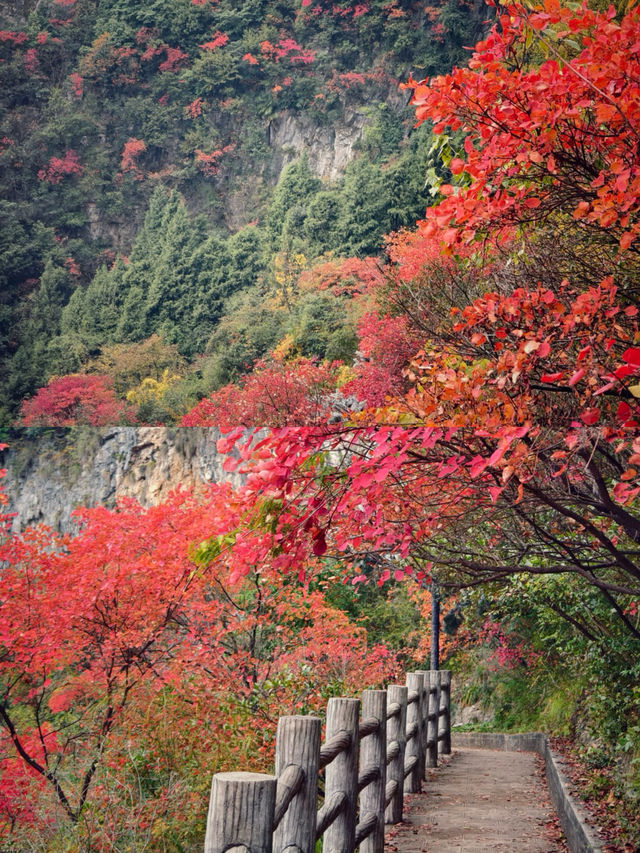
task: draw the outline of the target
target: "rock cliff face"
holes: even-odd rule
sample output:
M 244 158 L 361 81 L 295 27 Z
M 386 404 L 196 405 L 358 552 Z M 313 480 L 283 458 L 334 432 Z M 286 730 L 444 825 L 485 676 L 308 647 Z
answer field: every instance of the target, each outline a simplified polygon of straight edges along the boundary
M 9 511 L 15 514 L 13 530 L 42 523 L 63 532 L 73 529 L 71 512 L 79 506 L 113 506 L 119 497 L 133 497 L 145 507 L 160 502 L 176 487 L 202 489 L 207 483 L 224 481 L 239 482 L 239 476 L 226 473 L 222 468 L 223 457 L 216 450 L 218 430 L 205 428 L 175 429 L 160 427 L 139 428 L 116 427 L 101 429 L 80 428 L 64 430 L 44 431 L 38 435 L 12 439 L 1 463 L 7 470 L 4 487 L 9 499 Z
M 343 105 L 341 119 L 322 125 L 308 115 L 283 112 L 268 123 L 266 134 L 267 142 L 273 152 L 268 170 L 277 177 L 286 165 L 303 154 L 307 155 L 310 168 L 320 178 L 329 182 L 336 181 L 343 176 L 346 168 L 355 157 L 366 126 L 371 121 L 363 104 L 346 99 Z M 405 114 L 413 120 L 411 110 L 407 108 L 407 96 L 400 90 L 397 81 L 390 80 L 385 84 L 381 84 L 370 92 L 369 104 L 385 103 L 397 114 Z
M 345 114 L 344 121 L 321 127 L 304 117 L 286 113 L 272 120 L 269 125 L 267 137 L 268 143 L 273 150 L 273 160 L 270 167 L 279 174 L 287 163 L 306 152 L 311 169 L 321 178 L 334 182 L 343 174 L 346 167 L 355 155 L 355 147 L 361 138 L 366 121 L 363 113 L 355 110 L 348 110 Z

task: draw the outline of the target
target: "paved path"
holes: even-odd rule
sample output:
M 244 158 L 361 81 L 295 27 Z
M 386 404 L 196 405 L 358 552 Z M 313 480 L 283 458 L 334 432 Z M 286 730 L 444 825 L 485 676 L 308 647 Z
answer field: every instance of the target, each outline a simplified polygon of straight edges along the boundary
M 555 853 L 568 849 L 558 840 L 559 832 L 547 791 L 540 759 L 533 753 L 496 751 L 480 749 L 455 749 L 451 759 L 436 770 L 431 770 L 421 793 L 405 797 L 405 818 L 402 824 L 387 829 L 386 853 L 487 853 L 492 850 L 507 853 Z

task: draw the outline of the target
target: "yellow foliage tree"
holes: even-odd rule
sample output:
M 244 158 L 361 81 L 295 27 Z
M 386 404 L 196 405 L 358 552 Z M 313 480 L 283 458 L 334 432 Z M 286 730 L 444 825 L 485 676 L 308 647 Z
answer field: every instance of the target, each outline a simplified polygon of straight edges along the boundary
M 302 253 L 291 252 L 285 250 L 275 254 L 272 263 L 272 273 L 278 299 L 287 309 L 291 310 L 294 295 L 300 275 L 307 265 L 306 256 Z
M 139 386 L 131 389 L 126 393 L 127 401 L 138 407 L 138 415 L 140 420 L 145 421 L 165 420 L 169 418 L 175 420 L 182 412 L 174 411 L 172 406 L 168 404 L 167 398 L 170 391 L 181 379 L 179 375 L 170 373 L 169 369 L 165 368 L 159 380 L 149 376 L 143 379 Z

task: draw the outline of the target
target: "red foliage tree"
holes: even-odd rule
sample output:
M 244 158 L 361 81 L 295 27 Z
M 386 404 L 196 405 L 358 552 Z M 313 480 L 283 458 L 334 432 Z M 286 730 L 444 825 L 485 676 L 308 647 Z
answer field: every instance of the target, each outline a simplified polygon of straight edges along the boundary
M 130 138 L 123 147 L 121 158 L 121 174 L 128 173 L 132 175 L 135 180 L 141 180 L 143 176 L 138 163 L 138 158 L 146 149 L 146 144 L 143 140 L 135 138 Z
M 111 35 L 107 32 L 102 32 L 93 42 L 90 49 L 81 59 L 78 70 L 86 80 L 92 81 L 99 85 L 110 84 L 114 86 L 133 86 L 138 84 L 140 80 L 140 56 L 136 48 L 128 45 L 116 47 L 113 43 Z
M 189 58 L 188 54 L 177 48 L 166 45 L 162 45 L 165 52 L 165 59 L 159 64 L 158 69 L 160 71 L 164 71 L 175 72 L 184 67 Z
M 185 115 L 190 118 L 194 119 L 202 115 L 203 111 L 203 101 L 201 97 L 197 97 L 184 108 Z
M 370 257 L 368 258 L 351 258 L 331 260 L 316 264 L 309 269 L 302 272 L 299 278 L 299 287 L 304 290 L 329 290 L 337 296 L 356 296 L 372 292 L 384 283 L 384 275 L 378 258 Z
M 260 50 L 263 58 L 273 62 L 278 62 L 284 58 L 288 58 L 291 63 L 295 65 L 306 65 L 312 63 L 316 57 L 314 51 L 303 49 L 293 38 L 283 38 L 275 45 L 266 39 L 260 43 Z
M 23 44 L 28 41 L 29 37 L 27 33 L 22 31 L 19 32 L 15 31 L 0 30 L 0 42 L 8 43 L 14 46 L 18 46 Z
M 38 53 L 37 49 L 32 47 L 24 51 L 23 60 L 25 70 L 30 76 L 37 72 L 39 64 Z
M 217 31 L 213 36 L 211 40 L 200 45 L 203 50 L 213 51 L 220 47 L 224 46 L 229 40 L 229 36 L 227 34 Z
M 331 410 L 331 394 L 335 391 L 337 364 L 317 364 L 314 360 L 299 357 L 291 361 L 275 358 L 257 361 L 253 372 L 241 378 L 238 384 L 228 384 L 202 401 L 182 418 L 181 426 L 218 426 L 228 430 L 242 424 L 249 426 L 277 427 L 326 420 Z
M 194 150 L 195 160 L 201 172 L 205 175 L 209 177 L 216 175 L 219 171 L 221 158 L 230 153 L 235 149 L 235 143 L 230 143 L 222 148 L 212 151 L 214 152 L 206 153 L 199 149 Z
M 518 4 L 509 5 L 486 41 L 479 43 L 468 67 L 430 81 L 409 82 L 418 123 L 430 119 L 437 134 L 448 128 L 465 132 L 464 151 L 449 161 L 451 174 L 465 177 L 466 184 L 456 189 L 449 184 L 440 188 L 449 198 L 430 210 L 422 227 L 428 235 L 438 233 L 445 245 L 459 245 L 489 227 L 497 239 L 514 223 L 540 221 L 558 211 L 590 230 L 595 226 L 602 239 L 618 241 L 623 249 L 631 245 L 639 229 L 640 168 L 636 160 L 640 110 L 636 95 L 640 79 L 640 61 L 631 47 L 640 30 L 637 10 L 631 10 L 617 24 L 613 7 L 603 14 L 583 7 L 576 11 L 549 1 L 533 12 Z M 524 64 L 525 37 L 536 39 L 549 58 L 532 68 Z M 580 34 L 580 47 L 575 49 L 572 34 Z
M 134 423 L 133 409 L 114 395 L 110 377 L 97 375 L 71 374 L 66 376 L 53 378 L 47 385 L 39 389 L 33 397 L 24 401 L 21 406 L 21 426 L 73 426 L 83 424 L 94 426 L 104 426 L 116 423 Z
M 350 626 L 345 615 L 327 606 L 319 592 L 286 586 L 277 572 L 247 568 L 271 534 L 260 522 L 267 508 L 259 501 L 249 501 L 226 486 L 217 487 L 202 501 L 182 493 L 147 511 L 128 501 L 114 511 L 102 508 L 80 511 L 80 533 L 59 539 L 46 530 L 29 531 L 0 543 L 0 601 L 12 603 L 0 609 L 0 838 L 14 838 L 17 829 L 40 838 L 66 821 L 92 849 L 108 851 L 130 832 L 142 832 L 154 812 L 167 818 L 175 811 L 184 822 L 185 786 L 172 801 L 170 779 L 183 769 L 185 750 L 191 755 L 188 778 L 198 762 L 210 773 L 212 755 L 239 764 L 244 741 L 265 752 L 273 733 L 274 709 L 314 709 L 321 701 L 322 686 L 336 680 L 353 685 L 365 674 L 374 684 L 394 673 L 395 659 L 384 648 L 367 649 L 363 631 Z M 178 760 L 173 764 L 165 742 L 154 741 L 154 727 L 162 725 L 165 706 L 184 721 Z M 254 515 L 257 527 L 253 554 L 231 548 L 248 511 Z M 147 792 L 127 780 L 138 782 L 148 762 L 157 781 Z M 199 796 L 196 809 L 202 820 L 207 798 Z M 236 573 L 236 587 L 230 587 L 227 578 Z
M 62 158 L 52 156 L 49 161 L 47 166 L 38 171 L 38 179 L 53 184 L 59 184 L 66 177 L 83 174 L 83 168 L 78 159 L 77 154 L 73 149 L 67 150 Z
M 355 377 L 342 387 L 343 394 L 352 394 L 370 406 L 382 406 L 386 398 L 399 396 L 406 387 L 406 380 L 403 376 L 403 369 L 420 347 L 422 339 L 419 333 L 411 327 L 406 316 L 380 316 L 374 312 L 367 312 L 358 323 L 359 350 L 364 358 L 355 365 Z
M 75 72 L 69 75 L 69 79 L 72 85 L 72 89 L 74 97 L 78 100 L 82 98 L 83 94 L 83 82 L 82 78 L 79 74 Z

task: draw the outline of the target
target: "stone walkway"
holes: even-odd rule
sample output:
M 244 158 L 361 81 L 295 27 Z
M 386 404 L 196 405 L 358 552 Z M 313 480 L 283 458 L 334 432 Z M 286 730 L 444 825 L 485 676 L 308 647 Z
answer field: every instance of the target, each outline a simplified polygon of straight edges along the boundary
M 405 818 L 402 824 L 387 829 L 386 853 L 486 853 L 493 851 L 516 853 L 557 853 L 567 849 L 558 838 L 557 824 L 547 791 L 540 759 L 534 753 L 497 751 L 481 749 L 455 749 L 453 755 L 436 770 L 428 771 L 429 778 L 424 784 L 422 793 L 405 797 Z

